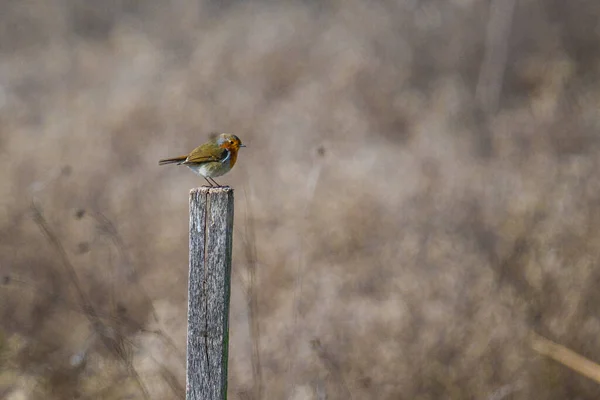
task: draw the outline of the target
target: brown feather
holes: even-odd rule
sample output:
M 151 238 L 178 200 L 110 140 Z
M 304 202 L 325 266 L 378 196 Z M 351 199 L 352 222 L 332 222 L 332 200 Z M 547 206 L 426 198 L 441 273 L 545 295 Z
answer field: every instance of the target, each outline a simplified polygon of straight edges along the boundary
M 159 161 L 159 165 L 164 165 L 176 163 L 180 164 L 184 162 L 187 158 L 187 156 L 179 156 L 179 157 L 164 159 Z
M 208 142 L 200 146 L 192 151 L 187 158 L 183 164 L 199 164 L 209 162 L 218 162 L 224 159 L 227 155 L 227 150 L 218 146 L 212 142 Z

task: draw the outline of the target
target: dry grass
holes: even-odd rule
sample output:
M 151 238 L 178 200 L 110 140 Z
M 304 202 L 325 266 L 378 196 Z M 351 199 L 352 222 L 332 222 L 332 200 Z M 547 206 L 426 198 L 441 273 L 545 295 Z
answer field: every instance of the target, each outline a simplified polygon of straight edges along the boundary
M 519 1 L 507 20 L 506 11 L 477 0 L 301 2 L 125 1 L 4 1 L 0 17 L 0 397 L 42 399 L 182 398 L 184 390 L 187 259 L 188 188 L 203 184 L 187 170 L 157 167 L 157 159 L 191 150 L 214 130 L 236 132 L 247 145 L 236 168 L 222 180 L 236 188 L 236 226 L 231 324 L 230 399 L 597 399 L 600 395 L 598 384 L 532 352 L 528 337 L 533 330 L 596 362 L 600 361 L 597 260 L 600 255 L 598 166 L 600 83 L 598 72 L 600 43 L 596 27 L 600 12 L 597 2 Z

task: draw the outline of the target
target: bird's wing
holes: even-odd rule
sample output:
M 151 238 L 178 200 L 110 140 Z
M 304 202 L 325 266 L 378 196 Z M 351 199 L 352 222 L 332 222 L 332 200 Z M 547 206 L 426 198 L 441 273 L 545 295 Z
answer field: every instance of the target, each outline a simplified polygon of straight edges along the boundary
M 209 162 L 216 162 L 223 161 L 228 155 L 228 151 L 213 144 L 205 144 L 200 146 L 192 151 L 187 158 L 184 164 L 195 164 Z

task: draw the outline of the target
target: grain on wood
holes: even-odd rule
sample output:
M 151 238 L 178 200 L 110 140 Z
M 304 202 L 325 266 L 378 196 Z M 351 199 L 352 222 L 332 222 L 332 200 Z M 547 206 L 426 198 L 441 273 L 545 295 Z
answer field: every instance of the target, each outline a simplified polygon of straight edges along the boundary
M 234 205 L 233 191 L 230 187 L 212 188 L 202 187 L 190 191 L 190 254 L 188 304 L 187 371 L 186 400 L 226 400 L 227 390 L 228 329 L 229 319 L 230 285 Z

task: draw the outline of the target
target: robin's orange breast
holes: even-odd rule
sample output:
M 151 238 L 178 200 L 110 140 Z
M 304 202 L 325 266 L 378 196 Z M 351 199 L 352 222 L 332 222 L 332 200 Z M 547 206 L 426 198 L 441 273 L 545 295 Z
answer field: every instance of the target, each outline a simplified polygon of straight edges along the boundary
M 235 165 L 237 158 L 237 149 L 231 149 L 229 150 L 230 154 L 229 165 L 231 169 Z

